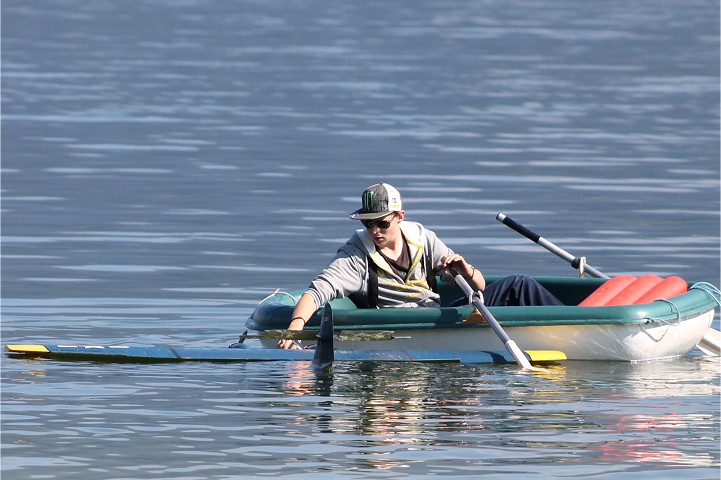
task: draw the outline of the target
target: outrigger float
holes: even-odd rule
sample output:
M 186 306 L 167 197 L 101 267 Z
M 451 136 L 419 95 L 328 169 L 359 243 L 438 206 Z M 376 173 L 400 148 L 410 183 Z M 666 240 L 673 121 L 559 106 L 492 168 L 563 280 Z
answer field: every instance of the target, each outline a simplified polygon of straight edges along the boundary
M 44 345 L 6 345 L 6 351 L 10 356 L 27 358 L 42 357 L 66 360 L 91 360 L 111 362 L 154 362 L 210 361 L 219 362 L 277 361 L 310 361 L 315 370 L 326 370 L 336 361 L 426 362 L 503 363 L 514 362 L 514 357 L 507 351 L 456 351 L 433 349 L 425 350 L 419 349 L 397 350 L 391 349 L 369 350 L 356 349 L 350 350 L 334 348 L 334 341 L 369 341 L 378 342 L 395 338 L 392 331 L 373 331 L 338 333 L 334 331 L 333 310 L 329 304 L 322 309 L 318 329 L 301 331 L 273 330 L 251 334 L 246 333 L 240 337 L 240 341 L 233 344 L 228 348 L 205 348 L 158 346 Z M 562 352 L 552 351 L 537 352 L 523 351 L 524 358 L 535 363 L 555 362 L 566 359 Z M 282 350 L 274 347 L 275 342 L 282 338 L 314 341 L 313 348 Z M 243 342 L 250 338 L 273 342 L 273 346 L 266 348 L 254 348 Z
M 533 369 L 532 364 L 568 360 L 647 361 L 683 356 L 696 347 L 708 356 L 721 356 L 721 332 L 711 328 L 716 306 L 721 304 L 721 294 L 716 286 L 703 282 L 689 283 L 678 277 L 662 278 L 650 275 L 638 277 L 621 276 L 611 279 L 586 263 L 585 258 L 577 258 L 500 213 L 497 219 L 570 263 L 581 272 L 581 277 L 536 277 L 537 281 L 563 302 L 564 306 L 485 307 L 480 292 L 473 292 L 460 274 L 455 276 L 456 286 L 438 280 L 442 307 L 360 309 L 348 298 L 337 298 L 317 311 L 302 331 L 284 330 L 290 322 L 294 307 L 303 291 L 275 292 L 261 301 L 245 324 L 249 330 L 228 348 L 203 348 L 159 346 L 43 345 L 6 345 L 6 352 L 13 357 L 46 357 L 64 359 L 146 362 L 208 361 L 311 361 L 314 368 L 324 370 L 337 361 L 391 361 L 493 363 L 515 362 L 525 369 Z M 282 350 L 274 347 L 280 338 L 304 342 L 300 349 Z M 469 297 L 468 305 L 450 306 L 452 302 L 463 296 Z M 251 347 L 244 340 L 259 339 L 261 347 Z M 500 277 L 487 277 L 488 284 Z M 586 272 L 596 278 L 584 278 Z

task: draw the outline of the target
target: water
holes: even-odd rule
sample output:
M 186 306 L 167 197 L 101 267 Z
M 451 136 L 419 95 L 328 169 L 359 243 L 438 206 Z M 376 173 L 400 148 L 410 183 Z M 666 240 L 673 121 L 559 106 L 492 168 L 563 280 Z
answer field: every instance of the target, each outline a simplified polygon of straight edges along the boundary
M 302 288 L 355 227 L 345 219 L 366 186 L 382 179 L 400 188 L 409 218 L 423 222 L 488 274 L 574 275 L 569 265 L 494 220 L 500 210 L 610 275 L 654 273 L 719 284 L 719 5 L 711 1 L 541 2 L 207 2 L 199 1 L 89 2 L 40 0 L 4 3 L 2 67 L 2 343 L 133 343 L 223 347 L 234 341 L 255 304 L 275 288 Z M 478 477 L 719 478 L 719 364 L 694 352 L 681 360 L 635 365 L 610 362 L 567 362 L 544 374 L 520 374 L 513 365 L 486 366 L 352 363 L 335 365 L 332 375 L 317 377 L 303 364 L 220 364 L 144 365 L 2 359 L 2 478 L 222 479 L 255 477 L 372 478 Z

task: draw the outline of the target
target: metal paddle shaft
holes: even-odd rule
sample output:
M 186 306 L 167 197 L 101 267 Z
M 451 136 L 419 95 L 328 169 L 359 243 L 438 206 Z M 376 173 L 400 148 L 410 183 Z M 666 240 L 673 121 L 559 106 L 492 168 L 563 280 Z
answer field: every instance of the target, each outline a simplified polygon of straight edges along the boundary
M 481 297 L 472 289 L 463 276 L 450 269 L 454 276 L 457 285 L 460 286 L 466 295 L 471 298 L 474 306 L 485 319 L 503 343 L 505 347 L 511 354 L 519 365 L 525 369 L 532 370 L 534 369 L 525 355 L 516 344 L 507 334 L 485 305 Z
M 551 252 L 570 263 L 573 268 L 579 269 L 581 265 L 581 259 L 575 256 L 535 233 L 524 226 L 518 223 L 503 213 L 498 213 L 496 219 L 532 241 L 542 246 Z M 583 271 L 587 272 L 597 278 L 609 278 L 609 277 L 590 265 L 586 264 Z

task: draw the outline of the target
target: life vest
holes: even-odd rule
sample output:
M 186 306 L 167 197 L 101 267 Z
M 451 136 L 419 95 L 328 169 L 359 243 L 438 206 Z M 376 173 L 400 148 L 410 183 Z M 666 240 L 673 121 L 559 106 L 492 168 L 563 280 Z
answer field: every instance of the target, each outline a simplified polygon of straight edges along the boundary
M 401 222 L 401 229 L 404 239 L 408 246 L 410 255 L 410 265 L 406 276 L 399 282 L 398 277 L 385 259 L 377 250 L 372 238 L 366 229 L 357 230 L 356 233 L 363 245 L 367 261 L 367 290 L 366 294 L 359 292 L 348 296 L 358 308 L 378 308 L 379 286 L 379 276 L 384 281 L 395 285 L 419 287 L 437 292 L 437 282 L 426 247 L 426 237 L 423 229 L 420 225 L 413 222 Z M 423 277 L 414 279 L 414 271 L 420 267 L 425 274 Z

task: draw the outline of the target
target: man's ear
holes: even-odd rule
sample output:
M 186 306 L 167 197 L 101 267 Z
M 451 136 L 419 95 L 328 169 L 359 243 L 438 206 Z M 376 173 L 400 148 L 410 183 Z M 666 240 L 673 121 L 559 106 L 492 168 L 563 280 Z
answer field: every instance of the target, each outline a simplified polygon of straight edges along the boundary
M 405 211 L 404 210 L 400 210 L 402 211 L 396 212 L 396 213 L 400 221 L 402 221 L 404 219 L 405 215 Z

